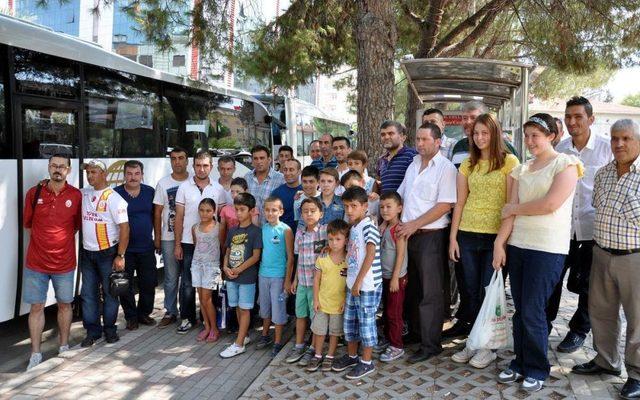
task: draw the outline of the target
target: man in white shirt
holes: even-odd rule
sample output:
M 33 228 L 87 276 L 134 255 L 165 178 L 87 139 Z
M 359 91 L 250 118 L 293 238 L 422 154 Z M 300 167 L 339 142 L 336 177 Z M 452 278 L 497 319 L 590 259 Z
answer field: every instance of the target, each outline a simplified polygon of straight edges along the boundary
M 105 163 L 99 160 L 92 160 L 82 165 L 90 187 L 82 188 L 82 218 L 83 248 L 81 254 L 80 268 L 82 273 L 82 286 L 81 290 L 83 325 L 88 333 L 81 343 L 82 347 L 91 347 L 104 333 L 107 343 L 114 343 L 119 340 L 116 323 L 119 304 L 118 298 L 111 296 L 109 289 L 110 275 L 112 271 L 124 271 L 125 255 L 129 240 L 129 229 L 127 209 L 127 202 L 115 191 L 107 185 L 107 168 Z M 100 314 L 100 285 L 104 300 L 102 310 L 104 324 L 101 324 Z
M 443 283 L 443 267 L 446 241 L 445 230 L 450 222 L 448 215 L 456 201 L 456 179 L 457 171 L 454 165 L 439 152 L 442 134 L 438 126 L 431 123 L 425 123 L 416 131 L 416 148 L 418 153 L 408 168 L 403 181 L 398 190 L 403 199 L 402 223 L 397 233 L 408 238 L 408 262 L 409 284 L 406 298 L 413 299 L 422 297 L 418 305 L 414 300 L 408 310 L 410 327 L 415 335 L 419 332 L 422 347 L 408 359 L 413 363 L 423 361 L 441 352 L 441 330 L 444 316 Z
M 180 311 L 181 323 L 177 330 L 178 334 L 187 334 L 196 324 L 195 291 L 192 285 L 191 264 L 194 252 L 194 247 L 192 235 L 192 227 L 200 221 L 198 210 L 199 205 L 202 199 L 207 198 L 213 199 L 216 205 L 216 212 L 225 204 L 226 194 L 223 187 L 217 182 L 209 178 L 212 167 L 212 155 L 206 151 L 199 151 L 194 158 L 194 169 L 195 175 L 180 185 L 176 194 L 176 212 L 174 234 L 174 255 L 178 260 L 182 260 L 180 291 L 181 306 Z
M 188 155 L 186 150 L 179 147 L 174 147 L 169 154 L 172 173 L 164 178 L 160 179 L 156 187 L 154 199 L 154 242 L 156 250 L 161 252 L 164 265 L 164 284 L 163 282 L 165 315 L 157 326 L 162 329 L 177 321 L 178 313 L 177 301 L 181 262 L 175 258 L 174 251 L 175 246 L 174 233 L 176 210 L 176 197 L 179 186 L 189 179 L 188 164 Z
M 571 353 L 581 348 L 585 339 L 591 328 L 588 310 L 589 275 L 592 262 L 592 254 L 594 243 L 593 236 L 595 212 L 592 202 L 592 195 L 595 175 L 598 169 L 609 163 L 613 159 L 609 141 L 604 137 L 591 132 L 590 128 L 594 121 L 592 105 L 585 97 L 573 97 L 566 103 L 565 122 L 570 137 L 560 142 L 556 147 L 556 151 L 576 156 L 584 163 L 585 173 L 582 179 L 578 180 L 572 208 L 572 230 L 569 254 L 565 260 L 565 267 L 560 281 L 556 287 L 548 303 L 547 310 L 548 329 L 550 333 L 552 326 L 552 321 L 556 318 L 560 302 L 564 278 L 566 271 L 570 269 L 567 287 L 570 291 L 579 295 L 578 307 L 569 323 L 569 331 L 564 339 L 557 347 L 558 352 Z

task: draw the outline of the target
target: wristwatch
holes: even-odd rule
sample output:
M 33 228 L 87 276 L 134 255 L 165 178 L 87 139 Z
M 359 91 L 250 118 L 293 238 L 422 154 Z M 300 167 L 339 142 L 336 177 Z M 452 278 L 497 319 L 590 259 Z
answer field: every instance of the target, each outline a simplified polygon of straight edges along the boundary
M 117 256 L 123 259 L 125 258 L 125 254 L 117 254 Z

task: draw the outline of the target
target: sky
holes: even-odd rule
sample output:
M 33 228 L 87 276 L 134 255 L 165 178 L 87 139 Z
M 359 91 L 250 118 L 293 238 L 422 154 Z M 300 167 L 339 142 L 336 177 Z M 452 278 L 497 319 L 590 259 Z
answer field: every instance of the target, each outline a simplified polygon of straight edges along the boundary
M 614 98 L 614 102 L 620 103 L 626 95 L 640 93 L 640 67 L 634 67 L 632 68 L 626 68 L 621 70 L 613 76 L 606 86 L 610 91 Z

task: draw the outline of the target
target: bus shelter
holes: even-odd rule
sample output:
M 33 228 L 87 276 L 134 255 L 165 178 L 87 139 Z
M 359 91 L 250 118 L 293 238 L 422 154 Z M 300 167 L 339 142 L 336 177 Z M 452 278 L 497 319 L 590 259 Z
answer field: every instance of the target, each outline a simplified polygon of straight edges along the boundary
M 405 59 L 401 61 L 401 67 L 414 93 L 423 104 L 444 103 L 463 103 L 473 100 L 480 100 L 496 113 L 504 131 L 512 135 L 514 145 L 521 156 L 525 154 L 522 126 L 528 119 L 528 91 L 530 79 L 534 66 L 529 64 L 495 60 L 463 58 L 430 58 L 426 59 Z

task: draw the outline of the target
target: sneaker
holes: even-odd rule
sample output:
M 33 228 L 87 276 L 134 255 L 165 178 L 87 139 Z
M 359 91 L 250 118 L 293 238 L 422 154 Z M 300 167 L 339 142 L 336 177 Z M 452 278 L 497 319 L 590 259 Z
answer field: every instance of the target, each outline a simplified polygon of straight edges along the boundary
M 239 347 L 241 346 L 238 346 L 234 343 L 233 343 L 220 353 L 220 357 L 224 359 L 233 357 L 243 353 L 246 351 L 245 346 Z
M 84 348 L 93 346 L 95 343 L 96 339 L 88 336 L 84 338 L 81 343 L 81 347 Z
M 174 323 L 177 321 L 177 317 L 173 315 L 169 314 L 165 314 L 164 316 L 158 324 L 158 328 L 161 329 L 165 328 Z
M 508 368 L 506 370 L 502 371 L 499 375 L 497 379 L 499 383 L 501 383 L 506 384 L 515 382 L 523 378 L 523 375 L 520 374 Z
M 360 379 L 376 371 L 373 362 L 366 364 L 360 361 L 356 365 L 352 370 L 347 373 L 345 377 L 352 380 Z
M 306 366 L 306 371 L 310 372 L 314 372 L 318 370 L 322 364 L 323 362 L 323 358 L 322 356 L 318 357 L 317 356 L 313 356 L 309 361 L 307 367 Z
M 331 371 L 333 366 L 334 358 L 332 357 L 324 357 L 322 361 L 321 370 L 325 372 Z
M 315 352 L 315 351 L 312 347 L 308 347 L 304 354 L 298 362 L 298 365 L 305 367 L 309 364 L 312 358 L 314 358 Z
M 111 344 L 118 342 L 120 339 L 117 333 L 112 333 L 114 334 L 107 334 L 105 338 L 106 343 Z
M 192 328 L 193 330 L 193 324 L 187 319 L 183 319 L 181 322 L 180 326 L 177 329 L 177 333 L 180 334 L 187 334 Z
M 294 345 L 289 351 L 285 359 L 286 363 L 295 363 L 299 361 L 304 355 L 306 350 L 304 346 L 300 347 L 298 347 Z
M 380 355 L 380 361 L 385 362 L 390 362 L 395 360 L 403 356 L 405 353 L 404 349 L 399 349 L 392 346 L 388 346 L 383 354 Z
M 246 346 L 251 343 L 251 339 L 249 335 L 247 334 L 244 339 L 243 341 L 243 345 Z
M 561 341 L 557 347 L 557 351 L 563 353 L 572 353 L 576 351 L 582 347 L 585 340 L 585 338 L 575 333 L 570 331 L 562 341 Z
M 332 366 L 332 371 L 339 372 L 343 371 L 349 368 L 353 367 L 358 364 L 358 357 L 351 358 L 348 354 L 344 354 L 343 356 L 334 360 Z
M 70 350 L 70 348 L 68 344 L 67 345 L 63 345 L 59 347 L 59 349 L 58 354 L 60 355 Z
M 522 383 L 521 387 L 524 391 L 531 392 L 536 392 L 542 389 L 544 382 L 544 381 L 539 380 L 532 378 L 528 377 L 527 376 Z
M 273 340 L 270 335 L 265 336 L 261 335 L 256 344 L 256 349 L 261 350 L 259 349 L 263 349 L 267 347 L 273 343 Z
M 383 337 L 378 340 L 378 343 L 374 347 L 373 351 L 375 352 L 373 353 L 382 353 L 390 346 L 390 342 L 385 338 Z
M 479 351 L 473 356 L 469 362 L 469 366 L 470 365 L 475 368 L 481 369 L 485 368 L 491 364 L 497 357 L 497 355 L 493 350 L 484 349 Z
M 31 353 L 29 363 L 26 370 L 28 371 L 35 367 L 41 363 L 43 359 L 42 353 Z
M 278 343 L 274 343 L 273 348 L 272 346 L 271 357 L 273 358 L 282 350 L 283 346 L 282 344 Z
M 462 350 L 456 353 L 451 357 L 452 361 L 453 361 L 457 363 L 466 363 L 470 360 L 476 355 L 476 351 L 474 350 L 470 350 L 468 347 L 464 346 L 466 347 Z

